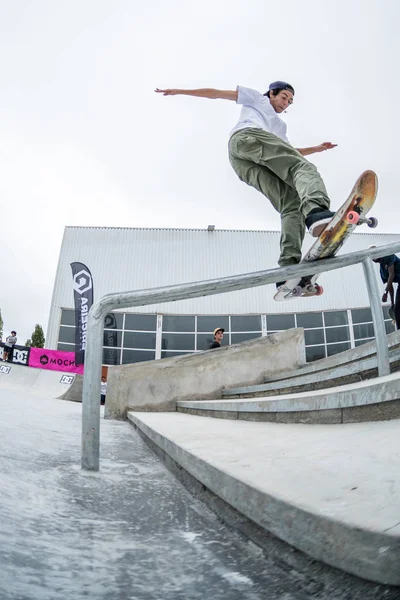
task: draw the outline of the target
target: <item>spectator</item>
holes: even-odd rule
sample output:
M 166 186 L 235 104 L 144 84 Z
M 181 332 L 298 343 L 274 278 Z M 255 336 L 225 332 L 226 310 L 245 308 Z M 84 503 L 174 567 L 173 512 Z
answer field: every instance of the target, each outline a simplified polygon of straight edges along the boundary
M 16 332 L 15 331 L 11 331 L 11 335 L 7 336 L 4 347 L 3 358 L 4 361 L 12 362 L 13 354 L 13 349 L 15 345 L 17 342 Z
M 210 349 L 219 348 L 221 347 L 221 344 L 223 339 L 224 329 L 222 328 L 216 328 L 213 333 L 214 339 L 214 340 L 210 346 Z
M 394 314 L 396 329 L 400 329 L 400 285 L 399 287 L 400 279 L 400 259 L 394 254 L 391 255 L 375 259 L 373 261 L 380 264 L 380 274 L 382 281 L 385 285 L 385 290 L 382 297 L 382 302 L 386 303 L 388 299 L 388 295 L 390 295 L 391 305 L 391 316 Z M 395 296 L 393 284 L 398 284 Z M 377 246 L 369 246 L 373 248 Z
M 105 404 L 107 389 L 107 384 L 105 376 L 102 376 L 101 381 L 101 405 L 103 405 Z

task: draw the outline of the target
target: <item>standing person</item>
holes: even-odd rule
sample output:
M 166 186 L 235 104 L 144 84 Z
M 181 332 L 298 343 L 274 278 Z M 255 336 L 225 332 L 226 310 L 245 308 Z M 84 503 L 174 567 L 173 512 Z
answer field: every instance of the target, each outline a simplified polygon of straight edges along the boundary
M 11 331 L 11 335 L 7 336 L 4 347 L 3 356 L 3 360 L 5 361 L 12 362 L 13 354 L 13 349 L 15 345 L 17 342 L 16 332 L 15 331 Z
M 400 258 L 393 254 L 384 257 L 373 259 L 374 262 L 380 264 L 380 276 L 382 281 L 385 285 L 385 290 L 382 297 L 382 302 L 386 303 L 388 299 L 388 295 L 390 295 L 392 307 L 394 310 L 395 321 L 397 330 L 400 329 Z M 395 293 L 393 285 L 395 283 L 399 284 L 397 286 L 396 295 Z M 375 246 L 370 246 L 370 248 L 377 247 Z
M 213 99 L 222 99 L 234 101 L 242 107 L 239 120 L 231 132 L 229 142 L 229 160 L 240 180 L 255 188 L 268 198 L 273 206 L 281 215 L 280 257 L 278 262 L 281 267 L 299 263 L 301 259 L 301 249 L 306 227 L 314 237 L 318 237 L 334 215 L 330 208 L 330 201 L 323 181 L 315 166 L 303 157 L 308 155 L 332 149 L 337 145 L 330 142 L 324 142 L 316 146 L 296 149 L 290 144 L 286 135 L 286 125 L 279 115 L 292 104 L 295 92 L 293 86 L 283 81 L 275 81 L 269 85 L 269 90 L 264 94 L 249 88 L 238 86 L 236 90 L 198 89 L 191 90 L 177 89 L 154 90 L 166 96 L 177 95 L 185 95 Z
M 105 376 L 102 376 L 101 381 L 101 405 L 104 405 L 105 403 L 107 391 L 107 384 Z
M 220 348 L 222 343 L 223 338 L 224 330 L 223 328 L 216 328 L 213 333 L 214 340 L 211 344 L 209 349 Z

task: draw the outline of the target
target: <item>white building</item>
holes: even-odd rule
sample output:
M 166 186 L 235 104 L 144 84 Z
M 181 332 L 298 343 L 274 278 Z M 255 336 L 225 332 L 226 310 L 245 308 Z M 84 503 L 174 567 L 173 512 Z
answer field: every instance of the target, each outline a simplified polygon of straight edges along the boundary
M 217 327 L 225 328 L 224 344 L 231 344 L 295 326 L 305 327 L 307 360 L 314 360 L 369 341 L 374 336 L 368 296 L 361 264 L 323 274 L 320 281 L 326 291 L 322 296 L 279 302 L 273 300 L 275 286 L 269 285 L 242 291 L 124 310 L 116 313 L 111 327 L 111 320 L 106 320 L 104 357 L 104 364 L 128 363 L 205 350 L 212 340 L 212 331 Z M 65 227 L 55 282 L 47 332 L 48 348 L 74 351 L 74 311 L 71 262 L 83 262 L 92 273 L 95 301 L 108 293 L 151 288 L 217 278 L 277 267 L 280 232 L 270 231 L 206 230 L 82 227 Z M 346 253 L 367 248 L 372 244 L 379 246 L 400 241 L 397 234 L 364 233 L 352 234 L 340 253 Z M 393 325 L 387 314 L 387 306 L 384 310 L 388 332 L 393 331 Z M 307 234 L 304 244 L 304 251 L 312 244 L 312 238 Z

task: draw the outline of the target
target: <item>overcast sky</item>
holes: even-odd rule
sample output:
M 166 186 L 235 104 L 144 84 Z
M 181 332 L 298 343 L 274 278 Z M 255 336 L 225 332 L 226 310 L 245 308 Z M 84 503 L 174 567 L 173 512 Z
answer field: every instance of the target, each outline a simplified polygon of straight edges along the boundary
M 296 89 L 295 102 L 285 116 L 290 142 L 298 148 L 329 141 L 339 144 L 337 149 L 310 157 L 323 175 L 334 208 L 340 207 L 361 171 L 374 168 L 379 177 L 379 195 L 374 213 L 380 219 L 379 232 L 400 233 L 398 201 L 399 79 L 399 3 L 395 0 L 289 0 L 283 3 L 263 0 L 203 0 L 197 3 L 181 0 L 0 0 L 0 184 L 2 247 L 0 264 L 1 304 L 5 335 L 15 328 L 22 345 L 39 322 L 46 329 L 53 284 L 63 232 L 65 225 L 206 228 L 209 223 L 221 229 L 279 230 L 279 216 L 262 195 L 239 181 L 227 162 L 228 134 L 238 118 L 239 108 L 233 102 L 183 97 L 164 97 L 153 93 L 156 87 L 235 89 L 237 83 L 264 92 L 271 80 L 287 79 Z

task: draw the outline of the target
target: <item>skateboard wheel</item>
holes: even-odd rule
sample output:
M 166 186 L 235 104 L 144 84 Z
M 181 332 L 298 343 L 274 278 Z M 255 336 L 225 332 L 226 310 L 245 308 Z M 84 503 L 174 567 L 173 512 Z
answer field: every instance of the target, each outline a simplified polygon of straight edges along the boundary
M 357 224 L 360 218 L 360 215 L 355 211 L 349 211 L 346 216 L 346 221 L 350 224 Z
M 374 217 L 370 217 L 368 220 L 368 227 L 373 228 L 377 227 L 378 223 L 378 219 Z
M 317 288 L 316 295 L 318 296 L 322 295 L 324 291 L 324 288 L 322 286 L 318 285 L 316 285 L 316 290 Z
M 300 285 L 296 286 L 292 289 L 292 295 L 297 297 L 302 295 L 303 289 Z

